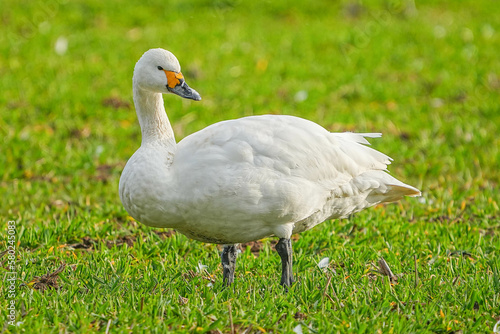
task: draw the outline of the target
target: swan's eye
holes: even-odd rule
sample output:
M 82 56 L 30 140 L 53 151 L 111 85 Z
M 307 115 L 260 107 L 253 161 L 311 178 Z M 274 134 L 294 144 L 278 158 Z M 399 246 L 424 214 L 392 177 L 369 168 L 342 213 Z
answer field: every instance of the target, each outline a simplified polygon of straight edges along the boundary
M 164 69 L 160 66 L 157 66 L 158 70 L 162 70 Z

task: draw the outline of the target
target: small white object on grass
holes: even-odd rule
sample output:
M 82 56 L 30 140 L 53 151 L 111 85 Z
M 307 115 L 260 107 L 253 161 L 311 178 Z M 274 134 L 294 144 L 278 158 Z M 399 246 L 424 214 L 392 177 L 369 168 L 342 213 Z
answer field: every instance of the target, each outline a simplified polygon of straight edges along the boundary
M 493 333 L 500 334 L 500 319 L 495 325 L 493 329 Z
M 208 266 L 203 264 L 200 262 L 199 262 L 196 268 L 197 272 L 201 272 L 205 270 Z
M 56 54 L 61 55 L 65 54 L 68 48 L 68 41 L 66 37 L 62 36 L 60 36 L 56 41 L 54 49 L 55 49 Z
M 104 151 L 104 146 L 102 145 L 98 145 L 95 150 L 95 154 L 98 158 Z
M 295 94 L 294 98 L 295 102 L 301 102 L 305 101 L 308 97 L 308 92 L 304 90 L 300 90 Z
M 301 334 L 303 333 L 301 324 L 298 324 L 293 330 L 293 332 L 297 334 Z
M 321 259 L 318 263 L 318 267 L 324 271 L 326 271 L 329 265 L 329 259 L 330 261 L 329 257 L 325 257 Z

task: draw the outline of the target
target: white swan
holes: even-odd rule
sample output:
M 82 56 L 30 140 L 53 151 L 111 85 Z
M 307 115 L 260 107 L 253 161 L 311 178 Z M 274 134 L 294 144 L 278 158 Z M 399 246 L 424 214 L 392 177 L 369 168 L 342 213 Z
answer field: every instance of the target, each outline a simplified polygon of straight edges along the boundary
M 225 245 L 222 255 L 223 281 L 228 284 L 233 283 L 236 254 L 235 244 L 273 236 L 280 238 L 276 248 L 282 259 L 282 285 L 288 286 L 293 283 L 291 237 L 293 233 L 303 232 L 328 219 L 341 218 L 379 203 L 397 201 L 403 197 L 420 195 L 419 190 L 397 180 L 385 171 L 391 158 L 369 147 L 365 137 L 378 138 L 379 134 L 331 133 L 315 123 L 297 117 L 273 115 L 247 117 L 214 124 L 183 139 L 177 144 L 163 105 L 162 93 L 172 93 L 188 99 L 201 100 L 200 95 L 185 83 L 178 61 L 171 52 L 161 49 L 151 49 L 142 56 L 135 66 L 133 78 L 133 97 L 142 133 L 142 144 L 128 162 L 120 178 L 119 192 L 122 203 L 132 217 L 149 226 L 172 228 L 192 239 Z

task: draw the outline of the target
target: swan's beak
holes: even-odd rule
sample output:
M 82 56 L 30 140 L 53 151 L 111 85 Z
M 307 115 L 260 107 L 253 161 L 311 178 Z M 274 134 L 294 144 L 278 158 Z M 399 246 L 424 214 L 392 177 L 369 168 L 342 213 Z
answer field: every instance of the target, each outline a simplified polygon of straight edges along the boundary
M 201 100 L 200 94 L 196 91 L 188 86 L 183 77 L 182 73 L 177 73 L 172 71 L 168 71 L 164 70 L 167 77 L 168 84 L 166 86 L 169 92 L 173 93 L 180 96 L 184 98 L 191 99 L 197 101 Z

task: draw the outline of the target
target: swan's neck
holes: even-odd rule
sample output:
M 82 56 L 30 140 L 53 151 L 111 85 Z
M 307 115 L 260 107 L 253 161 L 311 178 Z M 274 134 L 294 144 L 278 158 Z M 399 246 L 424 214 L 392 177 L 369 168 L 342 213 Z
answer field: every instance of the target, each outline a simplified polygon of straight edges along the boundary
M 165 111 L 161 93 L 154 93 L 134 86 L 133 95 L 134 102 L 142 133 L 142 146 L 153 144 L 164 146 L 170 151 L 174 152 L 176 143 L 173 131 Z

